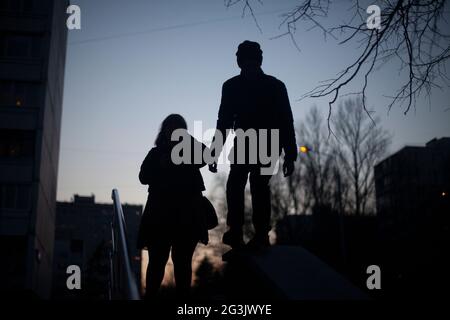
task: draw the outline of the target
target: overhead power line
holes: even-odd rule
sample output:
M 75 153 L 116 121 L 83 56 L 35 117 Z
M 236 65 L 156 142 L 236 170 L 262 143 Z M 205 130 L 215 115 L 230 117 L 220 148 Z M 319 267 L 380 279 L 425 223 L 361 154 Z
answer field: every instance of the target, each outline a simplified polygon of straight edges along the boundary
M 77 45 L 110 40 L 121 38 L 136 36 L 153 33 L 172 30 L 176 29 L 185 28 L 208 24 L 242 19 L 242 15 L 223 18 L 218 18 L 179 24 L 161 27 L 154 28 L 145 30 L 122 33 L 104 36 L 85 39 L 83 40 L 74 41 L 67 43 L 70 45 Z M 279 13 L 286 12 L 287 9 L 273 11 L 261 13 L 254 16 L 260 16 Z

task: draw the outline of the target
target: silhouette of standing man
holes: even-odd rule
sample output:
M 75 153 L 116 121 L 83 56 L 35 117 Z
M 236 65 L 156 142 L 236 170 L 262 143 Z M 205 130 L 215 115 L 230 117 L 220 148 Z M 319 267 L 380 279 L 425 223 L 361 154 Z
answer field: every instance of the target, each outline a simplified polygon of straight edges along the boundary
M 264 74 L 261 68 L 262 60 L 262 50 L 257 42 L 245 41 L 239 45 L 236 55 L 237 63 L 241 70 L 241 74 L 226 81 L 222 88 L 222 97 L 218 115 L 216 135 L 213 142 L 218 139 L 217 135 L 220 131 L 225 143 L 227 129 L 240 129 L 244 130 L 255 129 L 279 130 L 279 148 L 277 157 L 284 151 L 284 156 L 283 172 L 285 177 L 292 174 L 297 153 L 292 113 L 285 84 L 274 77 Z M 261 175 L 261 167 L 266 166 L 259 161 L 255 164 L 249 162 L 249 141 L 245 141 L 245 164 L 232 162 L 226 188 L 228 210 L 227 223 L 229 230 L 223 235 L 223 243 L 230 245 L 233 249 L 244 247 L 243 235 L 245 191 L 246 182 L 249 176 L 253 212 L 252 219 L 255 231 L 255 235 L 246 246 L 252 250 L 269 246 L 269 238 L 271 209 L 270 188 L 269 183 L 271 175 Z M 209 166 L 210 172 L 217 172 L 217 160 L 221 151 L 221 146 L 212 151 L 216 161 Z M 233 148 L 236 156 L 236 149 L 237 139 L 235 139 Z M 260 145 L 259 140 L 263 138 L 258 135 L 258 149 Z M 270 140 L 265 141 L 270 145 Z M 265 150 L 271 150 L 270 146 Z

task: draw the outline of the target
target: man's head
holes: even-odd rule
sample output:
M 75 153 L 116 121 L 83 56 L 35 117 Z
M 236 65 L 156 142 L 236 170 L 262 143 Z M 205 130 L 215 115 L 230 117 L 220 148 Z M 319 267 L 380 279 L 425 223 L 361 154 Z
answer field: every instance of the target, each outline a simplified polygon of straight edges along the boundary
M 262 52 L 259 43 L 246 40 L 239 45 L 236 53 L 238 66 L 242 69 L 254 68 L 258 68 L 261 66 L 263 57 L 262 56 Z

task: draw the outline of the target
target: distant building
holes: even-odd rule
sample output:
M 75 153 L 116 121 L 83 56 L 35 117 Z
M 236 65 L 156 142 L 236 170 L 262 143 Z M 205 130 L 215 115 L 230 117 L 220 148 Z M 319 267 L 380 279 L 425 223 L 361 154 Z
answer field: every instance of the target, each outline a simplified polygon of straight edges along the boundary
M 108 290 L 110 271 L 109 251 L 111 247 L 111 225 L 113 214 L 113 204 L 95 203 L 95 197 L 75 195 L 72 202 L 58 202 L 57 207 L 55 237 L 54 266 L 53 297 L 57 299 L 83 298 L 96 299 L 106 299 L 108 295 Z M 139 205 L 132 205 L 124 204 L 123 208 L 127 229 L 132 266 L 138 280 L 140 272 L 140 253 L 136 248 L 137 232 L 143 207 Z M 66 286 L 67 275 L 66 270 L 69 265 L 78 265 L 81 269 L 82 281 L 82 290 L 68 290 Z
M 447 217 L 450 213 L 449 203 L 450 193 L 450 137 L 444 138 L 430 140 L 424 147 L 412 146 L 407 146 L 380 162 L 375 167 L 376 200 L 377 212 L 385 232 L 389 233 L 392 230 L 398 230 L 398 228 L 406 228 L 411 224 L 418 220 L 424 221 L 425 219 L 436 218 L 444 213 Z
M 380 263 L 382 267 L 386 292 L 392 292 L 392 297 L 421 297 L 424 293 L 429 297 L 440 297 L 441 289 L 450 287 L 450 279 L 446 275 L 450 266 L 448 255 L 450 247 L 450 137 L 430 140 L 424 147 L 404 147 L 375 166 L 376 201 L 379 224 L 379 246 L 382 250 L 382 259 Z
M 67 39 L 66 12 L 68 1 L 62 0 L 0 0 L 0 261 L 0 292 L 23 294 L 45 298 L 49 298 L 51 289 L 53 246 L 61 120 Z

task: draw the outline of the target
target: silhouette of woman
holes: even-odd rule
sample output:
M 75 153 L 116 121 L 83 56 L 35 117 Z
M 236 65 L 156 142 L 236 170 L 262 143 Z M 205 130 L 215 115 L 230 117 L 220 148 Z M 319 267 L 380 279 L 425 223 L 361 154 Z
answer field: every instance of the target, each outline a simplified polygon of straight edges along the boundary
M 192 257 L 198 241 L 208 244 L 208 233 L 207 228 L 200 215 L 202 191 L 206 189 L 199 169 L 207 163 L 194 164 L 194 161 L 177 165 L 172 162 L 171 157 L 172 148 L 180 141 L 171 141 L 171 137 L 174 130 L 179 129 L 187 130 L 186 122 L 182 116 L 177 114 L 171 114 L 162 122 L 160 131 L 155 142 L 155 146 L 150 150 L 140 168 L 139 178 L 141 183 L 149 186 L 149 194 L 141 222 L 138 237 L 138 249 L 148 248 L 149 262 L 146 275 L 146 299 L 156 296 L 164 276 L 165 268 L 171 248 L 177 295 L 185 298 L 189 293 L 192 274 Z M 200 144 L 203 151 L 205 146 L 190 136 L 192 150 Z

